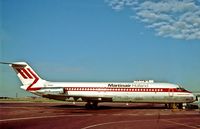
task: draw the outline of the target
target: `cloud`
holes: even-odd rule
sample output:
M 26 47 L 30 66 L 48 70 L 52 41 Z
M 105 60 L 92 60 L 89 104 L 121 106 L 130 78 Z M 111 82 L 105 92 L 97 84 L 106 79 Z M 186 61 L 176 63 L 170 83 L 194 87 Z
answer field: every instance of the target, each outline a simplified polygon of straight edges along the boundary
M 132 11 L 135 12 L 133 18 L 134 18 L 144 23 L 145 23 L 146 27 L 154 30 L 157 36 L 168 37 L 179 39 L 191 40 L 200 39 L 200 4 L 198 1 L 194 0 L 106 0 L 107 4 L 112 7 L 112 9 L 119 11 L 123 10 L 124 8 L 128 8 Z
M 124 9 L 125 6 L 132 6 L 137 4 L 139 3 L 135 0 L 105 0 L 106 4 L 107 2 L 110 7 L 111 5 L 111 8 L 117 11 L 119 11 L 123 9 Z

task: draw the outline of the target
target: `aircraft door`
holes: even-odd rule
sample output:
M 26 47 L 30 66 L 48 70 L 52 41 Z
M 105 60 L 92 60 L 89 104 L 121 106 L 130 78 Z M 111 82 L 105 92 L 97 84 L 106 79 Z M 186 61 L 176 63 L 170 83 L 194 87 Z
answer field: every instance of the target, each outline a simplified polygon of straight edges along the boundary
M 168 92 L 169 96 L 172 97 L 173 97 L 174 93 L 174 90 L 173 89 L 169 89 Z
M 68 89 L 67 88 L 63 88 L 63 93 L 66 95 L 68 95 Z

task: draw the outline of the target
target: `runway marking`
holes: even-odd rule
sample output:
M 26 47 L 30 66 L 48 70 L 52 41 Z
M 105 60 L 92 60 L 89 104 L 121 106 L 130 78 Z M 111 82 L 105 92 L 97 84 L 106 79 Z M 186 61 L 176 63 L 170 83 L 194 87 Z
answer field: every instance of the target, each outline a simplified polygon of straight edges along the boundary
M 75 115 L 59 115 L 49 116 L 45 116 L 31 117 L 20 118 L 16 118 L 6 119 L 0 120 L 0 122 L 14 121 L 23 120 L 27 120 L 36 119 L 49 118 L 63 117 L 74 117 L 79 116 L 79 117 L 83 116 L 81 117 L 88 116 L 92 116 L 92 114 L 83 114 L 85 115 L 81 114 L 82 115 L 77 114 Z
M 120 116 L 124 114 L 122 114 L 110 114 L 114 116 Z
M 58 114 L 60 115 L 48 116 L 40 116 L 32 117 L 18 118 L 13 118 L 0 120 L 0 122 L 11 121 L 25 120 L 36 119 L 48 118 L 61 117 L 68 117 L 72 116 L 70 117 L 79 116 L 92 116 L 95 114 L 81 114 L 69 115 L 65 115 L 62 113 Z M 123 114 L 110 114 L 113 116 L 121 116 L 125 114 Z M 133 116 L 137 116 L 140 114 L 128 114 L 126 115 Z M 110 115 L 108 114 L 98 114 L 96 115 L 103 116 Z M 147 115 L 156 115 L 154 114 L 147 113 L 143 115 L 149 116 Z M 176 118 L 179 119 L 188 119 L 186 118 Z M 172 119 L 167 119 L 170 120 L 174 120 Z M 167 121 L 165 122 L 169 122 L 171 121 Z M 169 115 L 171 114 L 166 114 Z M 163 115 L 162 113 L 161 115 Z M 197 119 L 199 119 L 198 117 Z
M 13 108 L 15 109 L 16 108 L 29 108 L 31 107 L 0 107 L 1 108 L 7 108 L 5 109 L 10 108 L 12 109 Z
M 105 116 L 109 114 L 107 114 L 97 114 L 100 116 Z
M 112 124 L 127 123 L 134 122 L 138 122 L 143 121 L 141 122 L 147 121 L 145 122 L 152 121 L 157 121 L 157 119 L 152 119 L 154 120 L 138 120 L 126 121 L 122 121 L 108 122 L 97 124 L 92 125 L 81 128 L 82 129 L 87 129 L 100 126 Z M 189 118 L 175 118 L 171 119 L 160 119 L 161 121 L 166 122 L 167 122 L 175 124 L 180 125 L 191 128 L 196 129 L 200 129 L 194 126 L 187 125 L 175 122 L 170 121 L 170 120 L 179 119 L 191 119 Z M 199 117 L 197 118 L 191 118 L 194 119 L 199 119 Z
M 111 124 L 115 124 L 118 123 L 116 124 L 123 123 L 128 123 L 132 122 L 145 121 L 156 121 L 154 120 L 133 120 L 131 121 L 118 121 L 112 122 L 108 122 L 97 124 L 92 125 L 81 128 L 82 129 L 87 129 L 99 126 L 107 125 Z
M 127 114 L 130 116 L 139 116 L 139 114 Z
M 174 124 L 183 126 L 195 129 L 200 129 L 197 127 L 188 125 L 176 122 L 168 120 L 163 120 L 162 118 L 161 122 L 162 121 L 170 123 L 173 123 Z

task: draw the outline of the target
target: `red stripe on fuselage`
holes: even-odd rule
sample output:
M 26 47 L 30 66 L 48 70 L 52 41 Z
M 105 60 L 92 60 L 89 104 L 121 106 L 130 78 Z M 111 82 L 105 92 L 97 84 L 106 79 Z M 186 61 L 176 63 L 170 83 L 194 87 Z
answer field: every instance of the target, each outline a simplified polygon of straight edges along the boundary
M 192 93 L 186 90 L 178 90 L 175 88 L 112 88 L 108 87 L 110 88 L 104 87 L 65 87 L 64 90 L 67 91 L 94 91 L 109 92 L 179 92 Z
M 29 78 L 22 72 L 22 69 L 18 68 L 16 68 L 16 69 L 23 78 L 25 79 Z

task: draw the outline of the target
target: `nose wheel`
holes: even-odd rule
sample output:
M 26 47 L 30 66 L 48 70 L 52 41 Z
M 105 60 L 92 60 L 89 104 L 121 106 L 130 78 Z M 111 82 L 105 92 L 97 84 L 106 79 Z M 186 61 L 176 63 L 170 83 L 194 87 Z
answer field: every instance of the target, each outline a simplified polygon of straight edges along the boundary
M 98 102 L 90 102 L 90 101 L 86 103 L 85 108 L 88 109 L 97 109 L 98 107 Z

